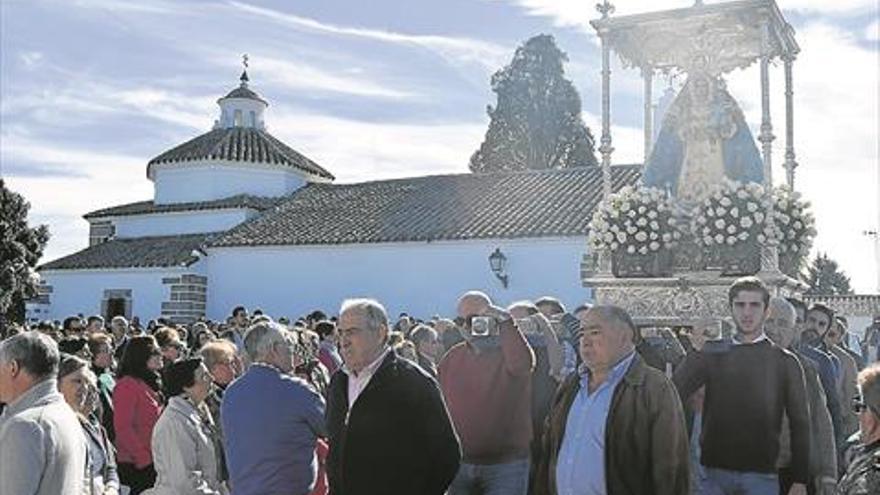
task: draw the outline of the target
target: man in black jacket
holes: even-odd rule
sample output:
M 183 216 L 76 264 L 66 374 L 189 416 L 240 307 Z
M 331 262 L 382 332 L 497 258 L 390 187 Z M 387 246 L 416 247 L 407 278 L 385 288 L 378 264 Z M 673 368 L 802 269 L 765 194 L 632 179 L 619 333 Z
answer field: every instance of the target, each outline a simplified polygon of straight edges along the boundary
M 346 366 L 333 375 L 328 392 L 327 423 L 330 445 L 327 467 L 331 495 L 442 495 L 455 476 L 461 457 L 460 446 L 437 383 L 416 365 L 398 357 L 388 346 L 388 320 L 386 310 L 373 299 L 346 300 L 341 307 L 338 325 L 341 352 Z

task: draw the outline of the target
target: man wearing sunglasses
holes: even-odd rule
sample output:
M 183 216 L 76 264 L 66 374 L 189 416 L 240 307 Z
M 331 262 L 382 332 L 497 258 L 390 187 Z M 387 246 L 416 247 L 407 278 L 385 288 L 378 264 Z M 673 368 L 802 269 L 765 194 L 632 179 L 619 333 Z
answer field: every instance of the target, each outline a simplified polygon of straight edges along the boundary
M 858 376 L 860 394 L 853 402 L 853 410 L 858 416 L 860 428 L 860 438 L 861 444 L 858 448 L 857 453 L 837 487 L 836 495 L 867 495 L 880 493 L 880 365 L 875 364 L 862 371 Z

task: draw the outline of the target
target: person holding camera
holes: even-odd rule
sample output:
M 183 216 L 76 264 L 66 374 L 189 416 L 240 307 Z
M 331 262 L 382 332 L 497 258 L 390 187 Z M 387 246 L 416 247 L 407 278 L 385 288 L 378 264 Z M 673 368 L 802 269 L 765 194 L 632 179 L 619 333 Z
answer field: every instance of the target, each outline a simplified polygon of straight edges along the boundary
M 440 386 L 446 399 L 450 415 L 460 438 L 462 449 L 462 463 L 456 476 L 449 488 L 448 495 L 468 495 L 472 493 L 482 493 L 488 495 L 525 495 L 528 489 L 530 445 L 532 434 L 531 411 L 531 381 L 536 359 L 532 349 L 508 312 L 494 305 L 488 296 L 482 292 L 472 291 L 464 294 L 458 301 L 457 312 L 463 323 L 465 341 L 453 346 L 441 360 L 438 371 Z

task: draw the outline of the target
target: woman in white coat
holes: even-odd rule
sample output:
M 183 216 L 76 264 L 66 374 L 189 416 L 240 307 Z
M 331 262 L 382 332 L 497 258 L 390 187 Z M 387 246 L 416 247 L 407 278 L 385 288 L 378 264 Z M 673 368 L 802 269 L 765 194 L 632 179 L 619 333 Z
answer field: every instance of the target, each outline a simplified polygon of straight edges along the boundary
M 158 479 L 153 489 L 147 493 L 151 495 L 224 495 L 228 493 L 224 480 L 220 479 L 222 456 L 222 449 L 216 427 L 213 423 L 204 401 L 211 391 L 212 377 L 200 357 L 176 361 L 166 369 L 163 380 L 169 401 L 152 433 L 152 452 Z

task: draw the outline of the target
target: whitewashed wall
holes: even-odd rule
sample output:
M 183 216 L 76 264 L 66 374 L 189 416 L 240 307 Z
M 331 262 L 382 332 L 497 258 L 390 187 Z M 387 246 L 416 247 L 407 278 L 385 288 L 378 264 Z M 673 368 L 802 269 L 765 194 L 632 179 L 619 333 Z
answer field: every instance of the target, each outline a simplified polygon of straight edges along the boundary
M 228 230 L 257 214 L 255 210 L 243 208 L 236 209 L 208 210 L 140 215 L 134 215 L 106 218 L 112 221 L 115 226 L 115 237 L 122 238 L 215 232 Z
M 217 319 L 226 317 L 234 306 L 242 303 L 251 309 L 259 307 L 270 315 L 296 317 L 318 308 L 335 314 L 343 298 L 363 296 L 377 298 L 386 305 L 392 317 L 403 311 L 426 318 L 436 314 L 454 316 L 456 299 L 466 290 L 483 289 L 501 304 L 548 295 L 555 295 L 571 308 L 590 298 L 590 292 L 580 285 L 580 264 L 587 246 L 585 238 L 557 238 L 552 239 L 460 241 L 300 247 L 212 248 L 206 258 L 208 281 L 208 317 Z M 508 259 L 509 287 L 505 290 L 489 269 L 488 256 L 499 246 Z
M 149 319 L 158 317 L 161 312 L 161 303 L 168 299 L 169 286 L 162 284 L 162 278 L 178 275 L 182 273 L 194 273 L 195 269 L 191 267 L 183 269 L 134 269 L 82 270 L 72 271 L 68 270 L 42 271 L 39 275 L 52 287 L 50 313 L 49 318 L 59 320 L 71 315 L 81 313 L 87 316 L 100 313 L 105 290 L 115 289 L 132 291 L 132 316 L 139 316 L 144 325 Z
M 154 197 L 157 204 L 206 201 L 215 200 L 241 194 L 250 194 L 260 196 L 280 196 L 290 193 L 305 184 L 305 180 L 294 170 L 286 170 L 263 168 L 256 165 L 244 167 L 237 166 L 232 162 L 189 164 L 185 167 L 165 164 L 154 165 Z

